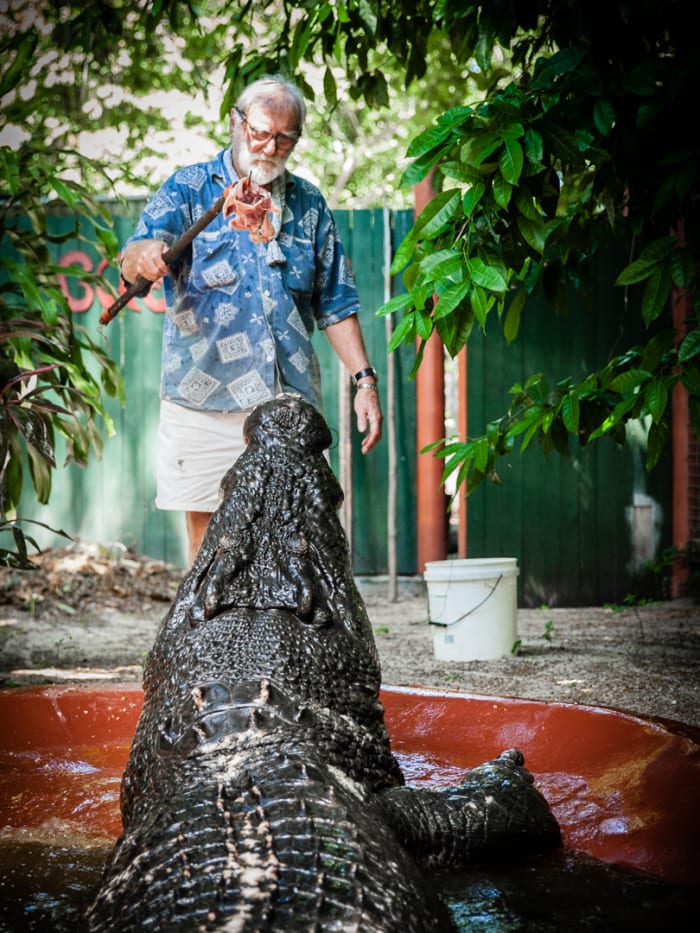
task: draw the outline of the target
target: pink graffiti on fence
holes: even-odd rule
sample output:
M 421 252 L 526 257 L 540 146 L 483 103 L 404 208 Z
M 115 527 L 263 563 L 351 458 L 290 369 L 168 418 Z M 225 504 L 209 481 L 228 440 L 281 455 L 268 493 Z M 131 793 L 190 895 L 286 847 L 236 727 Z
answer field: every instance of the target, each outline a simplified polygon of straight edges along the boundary
M 69 303 L 72 313 L 81 314 L 91 310 L 96 300 L 103 309 L 109 308 L 114 303 L 114 297 L 102 288 L 97 285 L 82 281 L 72 276 L 81 289 L 81 294 L 77 296 L 71 294 L 68 284 L 68 277 L 62 274 L 57 277 L 60 286 Z M 165 313 L 165 300 L 163 296 L 161 286 L 157 284 L 148 295 L 141 299 L 133 299 L 125 306 L 129 309 L 140 313 L 143 305 L 149 310 L 155 313 Z M 83 269 L 87 272 L 93 272 L 94 262 L 85 250 L 70 250 L 63 254 L 57 262 L 61 267 L 76 266 Z M 102 260 L 97 267 L 97 274 L 102 275 L 108 267 L 108 260 Z M 126 290 L 120 279 L 119 290 L 120 294 Z

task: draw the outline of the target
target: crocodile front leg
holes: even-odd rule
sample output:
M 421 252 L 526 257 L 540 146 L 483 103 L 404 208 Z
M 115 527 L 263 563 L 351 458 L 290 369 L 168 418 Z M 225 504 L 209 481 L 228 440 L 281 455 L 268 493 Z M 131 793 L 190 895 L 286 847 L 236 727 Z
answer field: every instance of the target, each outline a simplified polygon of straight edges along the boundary
M 459 786 L 436 791 L 404 787 L 388 789 L 380 794 L 379 801 L 389 823 L 402 844 L 421 860 L 433 867 L 442 867 L 464 865 L 493 857 L 527 852 L 534 853 L 557 847 L 561 842 L 560 829 L 545 799 L 535 786 L 532 775 L 523 767 L 524 759 L 520 751 L 512 749 L 502 753 L 495 759 L 471 770 Z

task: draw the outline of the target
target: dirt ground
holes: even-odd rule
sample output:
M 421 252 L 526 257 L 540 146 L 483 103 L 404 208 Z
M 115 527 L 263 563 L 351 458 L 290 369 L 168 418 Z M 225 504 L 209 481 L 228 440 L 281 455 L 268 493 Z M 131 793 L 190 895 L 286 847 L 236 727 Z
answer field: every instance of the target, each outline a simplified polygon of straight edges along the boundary
M 428 622 L 427 596 L 420 579 L 400 579 L 397 600 L 391 598 L 386 580 L 358 580 L 372 622 L 386 684 L 434 688 L 438 690 L 608 707 L 680 722 L 700 728 L 700 608 L 685 600 L 636 606 L 526 609 L 517 611 L 517 652 L 495 660 L 441 661 L 434 658 L 433 627 Z M 19 571 L 0 567 L 0 686 L 80 682 L 140 682 L 144 658 L 152 644 L 159 623 L 173 599 L 183 574 L 178 568 L 116 548 L 99 548 L 76 544 L 69 548 L 49 551 L 35 557 L 36 571 Z

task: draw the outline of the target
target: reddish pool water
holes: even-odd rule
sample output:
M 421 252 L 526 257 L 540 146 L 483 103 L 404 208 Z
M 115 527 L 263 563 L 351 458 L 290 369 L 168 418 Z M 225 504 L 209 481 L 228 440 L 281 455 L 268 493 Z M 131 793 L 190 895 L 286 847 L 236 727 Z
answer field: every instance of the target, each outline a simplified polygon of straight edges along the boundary
M 444 786 L 458 782 L 463 771 L 511 747 L 519 747 L 563 828 L 565 845 L 607 863 L 649 873 L 674 885 L 700 886 L 700 733 L 677 724 L 648 720 L 610 710 L 487 697 L 385 688 L 382 694 L 389 734 L 409 784 Z M 59 887 L 64 876 L 60 853 L 94 851 L 97 865 L 120 830 L 119 783 L 141 707 L 142 691 L 133 687 L 51 686 L 0 691 L 0 870 L 26 862 L 26 875 L 34 864 L 47 877 L 53 872 Z

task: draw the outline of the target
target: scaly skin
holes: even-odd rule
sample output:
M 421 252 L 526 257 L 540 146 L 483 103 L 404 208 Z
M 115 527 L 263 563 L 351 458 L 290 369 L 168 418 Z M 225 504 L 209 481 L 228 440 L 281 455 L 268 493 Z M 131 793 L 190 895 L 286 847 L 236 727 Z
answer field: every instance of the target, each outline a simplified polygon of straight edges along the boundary
M 460 786 L 439 792 L 407 788 L 391 749 L 379 700 L 380 670 L 369 620 L 353 580 L 345 538 L 335 513 L 343 495 L 323 455 L 331 436 L 320 414 L 296 397 L 286 396 L 257 408 L 245 423 L 249 447 L 223 481 L 223 504 L 213 517 L 198 556 L 158 634 L 144 676 L 145 701 L 122 784 L 123 835 L 119 838 L 88 916 L 91 933 L 154 930 L 292 931 L 298 930 L 397 933 L 451 930 L 451 919 L 436 894 L 429 869 L 464 864 L 504 852 L 539 850 L 560 844 L 559 828 L 515 750 L 468 773 Z

